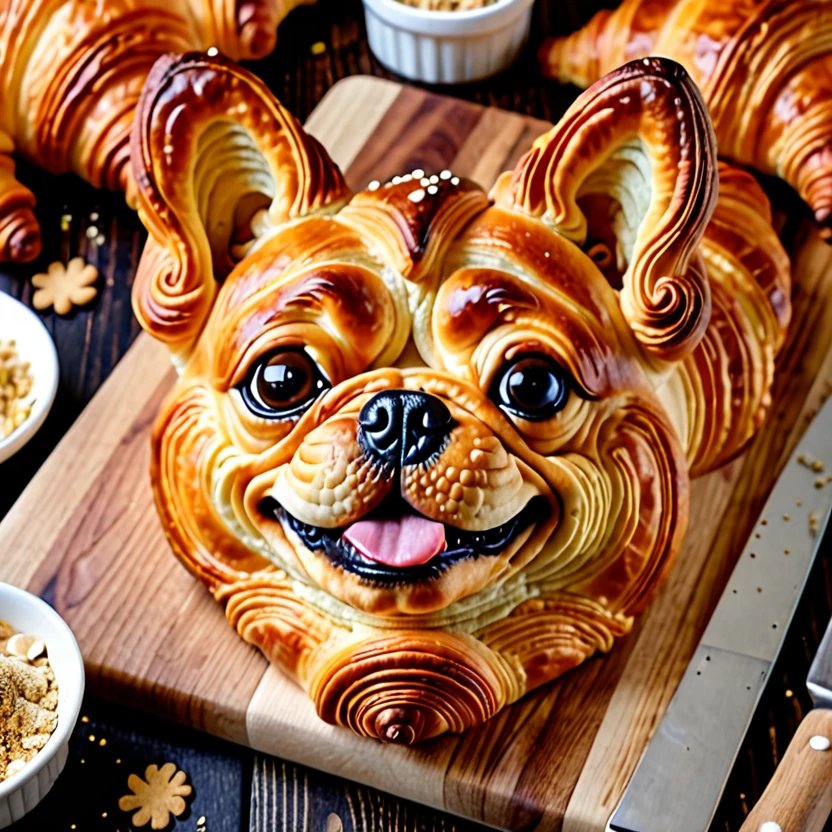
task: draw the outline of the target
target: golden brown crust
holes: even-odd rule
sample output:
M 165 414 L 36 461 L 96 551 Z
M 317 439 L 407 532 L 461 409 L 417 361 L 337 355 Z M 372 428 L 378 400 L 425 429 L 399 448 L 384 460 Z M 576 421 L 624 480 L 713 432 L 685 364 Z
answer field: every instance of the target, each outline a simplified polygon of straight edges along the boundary
M 170 345 L 175 354 L 186 354 L 201 330 L 214 299 L 217 284 L 234 265 L 231 248 L 235 229 L 219 217 L 227 210 L 235 212 L 244 199 L 260 194 L 268 200 L 269 222 L 275 226 L 343 202 L 349 196 L 342 175 L 317 141 L 303 131 L 298 122 L 272 98 L 264 84 L 242 69 L 221 58 L 187 55 L 161 57 L 153 69 L 137 109 L 132 138 L 133 174 L 138 187 L 139 215 L 150 233 L 152 257 L 144 258 L 137 274 L 134 293 L 136 314 L 144 327 Z
M 107 0 L 105 13 L 101 5 L 87 0 L 7 0 L 0 7 L 0 131 L 14 141 L 18 152 L 53 173 L 74 172 L 97 187 L 128 191 L 132 188 L 129 155 L 129 137 L 141 89 L 154 62 L 164 53 L 215 47 L 234 59 L 262 57 L 273 49 L 278 22 L 299 0 Z M 37 245 L 37 227 L 30 212 L 19 210 L 17 218 L 5 220 L 0 259 L 32 259 Z M 0 198 L 10 184 L 0 181 Z
M 675 361 L 692 351 L 702 336 L 711 312 L 708 282 L 694 256 L 717 200 L 716 141 L 699 91 L 678 64 L 646 59 L 617 69 L 576 100 L 553 131 L 538 139 L 515 171 L 509 185 L 497 184 L 497 200 L 542 219 L 567 238 L 584 245 L 592 223 L 579 204 L 579 197 L 610 188 L 604 177 L 604 166 L 622 147 L 647 156 L 648 164 L 635 187 L 645 193 L 646 210 L 630 241 L 617 236 L 628 265 L 622 277 L 621 306 L 638 340 L 646 350 L 660 359 Z
M 259 647 L 269 659 L 297 678 L 303 680 L 307 668 L 323 646 L 337 637 L 330 622 L 308 606 L 298 597 L 285 573 L 272 568 L 262 570 L 237 582 L 223 584 L 215 592 L 216 599 L 225 606 L 227 619 L 244 640 Z
M 782 345 L 791 315 L 791 289 L 789 260 L 770 222 L 769 202 L 758 183 L 747 173 L 720 163 L 720 201 L 701 245 L 712 291 L 712 319 L 702 343 L 677 371 L 697 393 L 687 397 L 691 437 L 687 444 L 692 476 L 697 476 L 722 465 L 741 452 L 762 423 L 770 405 L 775 359 Z
M 656 60 L 627 66 L 592 89 L 495 189 L 496 205 L 476 186 L 445 173 L 435 183 L 409 174 L 351 197 L 325 154 L 250 75 L 222 62 L 193 57 L 160 63 L 145 94 L 135 137 L 140 210 L 150 233 L 136 284 L 135 302 L 144 326 L 169 344 L 182 373 L 154 428 L 152 483 L 165 530 L 179 559 L 211 589 L 240 635 L 290 672 L 309 693 L 321 717 L 368 737 L 407 744 L 478 725 L 531 689 L 567 671 L 629 631 L 680 547 L 688 521 L 689 477 L 734 455 L 754 432 L 767 408 L 774 359 L 790 313 L 788 266 L 763 196 L 749 175 L 721 166 L 721 199 L 714 209 L 717 175 L 712 133 L 698 96 L 680 67 Z M 419 563 L 391 562 L 389 541 L 362 554 L 350 533 L 401 516 L 444 538 L 446 546 Z M 251 402 L 264 367 L 276 368 L 264 395 L 279 396 L 287 377 L 273 359 L 301 354 L 317 368 L 318 391 L 292 413 Z M 519 409 L 504 399 L 512 374 L 526 360 L 546 368 L 563 397 L 550 410 Z M 432 450 L 414 463 L 404 452 L 418 435 Z M 398 420 L 381 448 L 368 438 Z
M 657 54 L 679 61 L 691 74 L 710 109 L 722 156 L 786 179 L 810 206 L 826 238 L 832 233 L 832 1 L 823 0 L 795 3 L 785 0 L 737 0 L 715 3 L 704 0 L 626 0 L 614 11 L 602 11 L 583 29 L 568 37 L 549 40 L 541 47 L 540 60 L 545 75 L 585 87 L 625 60 Z
M 508 702 L 517 698 L 516 677 L 498 655 L 473 638 L 441 632 L 402 631 L 364 640 L 344 648 L 319 666 L 308 688 L 319 715 L 326 721 L 348 727 L 358 735 L 411 746 L 449 731 L 458 733 L 480 724 L 492 716 Z
M 514 608 L 507 617 L 486 628 L 479 636 L 485 645 L 511 662 L 518 662 L 524 670 L 527 690 L 531 690 L 565 673 L 598 652 L 605 653 L 612 649 L 615 638 L 628 634 L 632 627 L 632 618 L 612 615 L 605 606 L 579 595 L 570 593 L 554 593 L 546 597 L 526 601 Z
M 0 262 L 8 261 L 27 262 L 38 257 L 41 250 L 40 230 L 34 214 L 35 198 L 31 191 L 18 182 L 14 175 L 15 166 L 10 154 L 14 148 L 10 138 L 0 129 Z

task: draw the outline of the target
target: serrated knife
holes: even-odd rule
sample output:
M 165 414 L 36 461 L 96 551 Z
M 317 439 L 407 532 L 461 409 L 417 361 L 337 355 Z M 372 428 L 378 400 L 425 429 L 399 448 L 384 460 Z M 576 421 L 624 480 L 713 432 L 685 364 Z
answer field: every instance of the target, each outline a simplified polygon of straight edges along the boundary
M 784 467 L 754 528 L 686 671 L 607 828 L 612 832 L 705 832 L 709 827 L 801 595 L 821 541 L 832 501 L 832 483 L 826 483 L 826 472 L 832 470 L 832 399 L 823 405 Z M 813 678 L 820 681 L 827 696 L 832 674 L 832 662 L 828 661 Z M 826 717 L 825 708 L 813 710 L 806 732 Z M 768 819 L 759 820 L 755 809 L 750 828 L 757 832 Z M 784 832 L 810 829 L 799 826 L 781 826 Z M 832 728 L 816 735 L 832 738 Z M 832 761 L 832 748 L 820 759 Z M 777 832 L 776 826 L 762 827 L 764 832 Z M 824 809 L 819 803 L 814 811 L 820 815 Z
M 832 706 L 832 620 L 828 626 L 807 678 L 807 686 L 816 706 L 802 721 L 771 781 L 741 828 L 743 832 L 822 832 L 832 809 Z

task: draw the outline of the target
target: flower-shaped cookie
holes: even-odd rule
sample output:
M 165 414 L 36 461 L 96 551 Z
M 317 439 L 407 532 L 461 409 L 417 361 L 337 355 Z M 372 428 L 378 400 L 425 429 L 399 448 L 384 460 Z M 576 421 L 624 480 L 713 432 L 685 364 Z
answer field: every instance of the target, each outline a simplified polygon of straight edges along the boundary
M 32 284 L 37 289 L 32 300 L 35 309 L 42 311 L 52 306 L 57 314 L 64 315 L 68 314 L 74 306 L 84 305 L 92 301 L 97 296 L 97 290 L 93 285 L 98 277 L 97 269 L 84 261 L 80 256 L 70 260 L 66 266 L 59 262 L 50 264 L 46 273 L 40 273 L 32 276 Z
M 185 783 L 187 776 L 184 771 L 178 771 L 175 763 L 167 763 L 160 768 L 155 765 L 148 766 L 145 772 L 145 780 L 132 773 L 128 779 L 128 785 L 133 794 L 124 796 L 119 799 L 119 808 L 124 812 L 136 811 L 131 820 L 132 824 L 137 827 L 143 826 L 150 822 L 153 830 L 161 830 L 169 825 L 171 815 L 178 817 L 185 811 L 186 805 L 184 798 L 191 794 L 193 788 Z

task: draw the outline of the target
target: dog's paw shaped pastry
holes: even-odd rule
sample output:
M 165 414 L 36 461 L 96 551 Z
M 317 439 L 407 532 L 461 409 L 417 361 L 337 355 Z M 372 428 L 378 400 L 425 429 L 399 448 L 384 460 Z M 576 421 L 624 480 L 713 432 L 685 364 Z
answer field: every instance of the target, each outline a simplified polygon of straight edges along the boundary
M 92 265 L 87 263 L 80 257 L 74 257 L 65 266 L 59 262 L 50 263 L 46 273 L 35 274 L 32 278 L 32 283 L 36 290 L 33 295 L 32 302 L 35 309 L 42 311 L 53 307 L 56 314 L 67 315 L 76 306 L 82 306 L 91 302 L 98 295 L 94 284 L 98 278 L 98 270 Z
M 135 285 L 134 306 L 146 330 L 168 344 L 181 375 L 153 431 L 152 478 L 165 530 L 178 557 L 209 586 L 236 630 L 299 680 L 323 719 L 383 741 L 410 744 L 480 724 L 528 691 L 574 667 L 629 631 L 680 546 L 688 519 L 689 478 L 738 453 L 766 413 L 775 357 L 789 319 L 789 272 L 762 193 L 749 175 L 716 164 L 714 133 L 698 91 L 679 65 L 658 59 L 626 65 L 587 91 L 490 194 L 450 172 L 412 171 L 352 195 L 328 155 L 251 75 L 222 61 L 191 56 L 159 63 L 143 96 L 133 138 L 140 214 L 150 232 Z

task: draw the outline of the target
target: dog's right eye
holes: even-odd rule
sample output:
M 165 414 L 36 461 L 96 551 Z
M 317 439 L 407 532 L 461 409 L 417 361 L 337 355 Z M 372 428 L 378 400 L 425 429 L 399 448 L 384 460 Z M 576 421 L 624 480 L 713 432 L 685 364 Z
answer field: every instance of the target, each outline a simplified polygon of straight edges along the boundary
M 254 363 L 246 378 L 238 387 L 247 407 L 254 415 L 267 419 L 290 419 L 300 415 L 326 390 L 331 389 L 331 383 L 319 365 L 301 348 L 287 348 L 268 353 Z
M 557 363 L 546 355 L 540 354 L 521 355 L 505 367 L 495 380 L 489 394 L 493 401 L 504 410 L 513 415 L 529 421 L 540 421 L 551 418 L 565 406 L 569 396 L 569 384 L 567 372 Z

